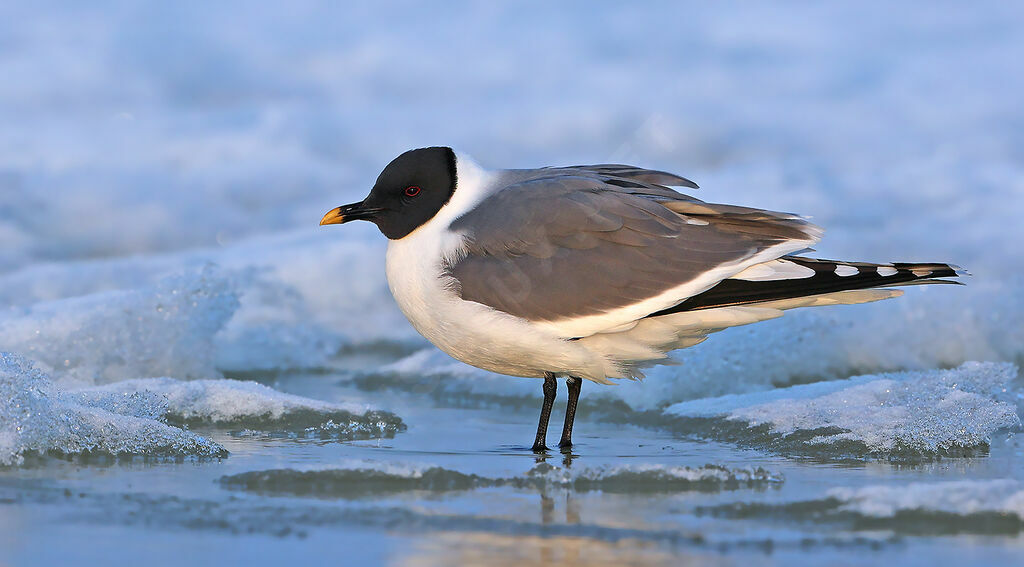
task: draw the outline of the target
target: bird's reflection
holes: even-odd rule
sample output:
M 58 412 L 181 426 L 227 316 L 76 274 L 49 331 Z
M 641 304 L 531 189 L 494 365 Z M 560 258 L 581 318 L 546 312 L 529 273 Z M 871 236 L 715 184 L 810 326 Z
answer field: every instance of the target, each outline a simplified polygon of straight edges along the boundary
M 592 567 L 627 565 L 649 566 L 701 564 L 712 558 L 704 554 L 668 550 L 654 543 L 631 539 L 608 541 L 583 535 L 557 535 L 569 525 L 577 526 L 585 532 L 588 524 L 606 525 L 607 520 L 589 518 L 584 523 L 583 504 L 588 499 L 570 484 L 550 482 L 541 484 L 536 493 L 527 493 L 527 498 L 539 498 L 539 523 L 546 528 L 540 533 L 498 533 L 479 531 L 434 533 L 418 541 L 399 564 L 421 566 L 444 565 L 486 565 L 490 567 L 537 565 L 583 566 Z M 568 450 L 535 454 L 535 467 L 570 469 L 579 455 Z
M 549 525 L 555 522 L 555 499 L 552 495 L 564 491 L 565 499 L 565 522 L 569 524 L 576 524 L 580 522 L 580 505 L 571 487 L 554 487 L 545 483 L 540 490 L 540 520 L 543 525 Z M 560 452 L 562 464 L 565 469 L 570 469 L 573 462 L 579 456 L 568 449 L 564 449 Z M 546 453 L 536 455 L 535 460 L 537 465 L 546 464 L 553 456 Z
M 668 550 L 651 543 L 627 539 L 613 542 L 585 537 L 520 535 L 472 532 L 433 534 L 420 540 L 397 564 L 408 566 L 425 567 L 439 565 L 485 565 L 489 567 L 519 567 L 536 565 L 573 567 L 577 566 L 596 567 L 631 565 L 646 567 L 677 565 L 700 565 L 721 563 L 713 556 L 706 554 Z
M 562 458 L 562 465 L 567 469 L 571 468 L 573 463 L 580 455 L 573 453 L 570 448 L 560 450 L 560 454 Z M 542 453 L 535 454 L 535 463 L 538 465 L 547 463 L 552 457 L 549 453 L 546 452 Z

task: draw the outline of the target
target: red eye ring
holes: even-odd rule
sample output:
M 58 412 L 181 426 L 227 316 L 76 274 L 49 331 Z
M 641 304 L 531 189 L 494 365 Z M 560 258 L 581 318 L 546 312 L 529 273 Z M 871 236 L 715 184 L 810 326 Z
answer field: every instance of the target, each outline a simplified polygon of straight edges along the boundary
M 404 194 L 408 197 L 414 197 L 421 193 L 421 188 L 418 186 L 409 186 L 404 190 Z

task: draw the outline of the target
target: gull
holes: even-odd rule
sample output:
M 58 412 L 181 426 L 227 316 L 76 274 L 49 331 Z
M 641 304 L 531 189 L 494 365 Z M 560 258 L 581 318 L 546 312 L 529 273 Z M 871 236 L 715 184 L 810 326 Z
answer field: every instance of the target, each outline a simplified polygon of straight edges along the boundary
M 790 308 L 878 301 L 903 294 L 890 286 L 957 282 L 945 278 L 967 275 L 958 266 L 942 263 L 871 263 L 822 260 L 803 256 L 824 232 L 799 215 L 702 201 L 672 188 L 699 189 L 692 181 L 671 173 L 618 164 L 488 170 L 448 147 L 430 147 L 407 151 L 386 165 L 365 200 L 332 209 L 320 221 L 321 226 L 368 219 L 387 237 L 386 276 L 393 297 L 416 331 L 456 360 L 499 374 L 543 379 L 543 401 L 533 451 L 546 451 L 546 435 L 559 377 L 566 378 L 568 401 L 559 447 L 568 451 L 583 379 L 606 385 L 618 379 L 641 379 L 643 368 L 666 360 L 670 351 L 699 344 L 715 331 L 779 317 Z

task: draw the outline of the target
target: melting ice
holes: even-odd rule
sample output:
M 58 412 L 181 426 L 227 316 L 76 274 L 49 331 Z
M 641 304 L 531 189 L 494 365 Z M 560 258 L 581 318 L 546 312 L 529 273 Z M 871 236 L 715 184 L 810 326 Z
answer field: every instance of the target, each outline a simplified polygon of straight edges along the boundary
M 102 386 L 62 390 L 29 361 L 17 355 L 0 352 L 0 465 L 21 464 L 25 455 L 53 453 L 68 455 L 86 453 L 116 456 L 175 457 L 224 457 L 228 453 L 221 445 L 180 426 L 202 424 L 272 432 L 281 430 L 333 439 L 360 439 L 392 436 L 406 427 L 398 416 L 362 405 L 329 403 L 279 392 L 260 384 L 230 380 L 181 381 L 168 378 L 128 380 Z
M 283 469 L 248 472 L 221 478 L 220 483 L 231 488 L 268 493 L 306 495 L 320 497 L 364 498 L 386 493 L 418 490 L 438 492 L 506 487 L 525 489 L 568 488 L 582 492 L 592 491 L 642 493 L 733 490 L 743 488 L 762 488 L 781 485 L 783 476 L 759 467 L 732 468 L 716 465 L 697 467 L 656 465 L 652 464 L 564 468 L 541 463 L 521 475 L 506 477 L 489 477 L 432 466 L 420 466 L 405 464 L 354 463 L 346 468 Z
M 123 396 L 105 396 L 82 400 L 57 389 L 44 374 L 23 358 L 0 352 L 0 465 L 20 464 L 26 454 L 57 453 L 67 455 L 90 453 L 160 457 L 180 457 L 184 456 L 215 457 L 226 456 L 227 451 L 217 443 L 188 431 L 165 424 L 161 419 L 166 410 L 166 402 L 158 396 L 144 393 L 136 393 Z
M 1017 367 L 1010 363 L 984 363 L 968 362 L 954 369 L 860 376 L 851 379 L 795 386 L 757 393 L 724 396 L 680 403 L 667 408 L 667 415 L 687 419 L 705 419 L 742 425 L 747 430 L 750 441 L 759 437 L 767 430 L 768 442 L 796 452 L 811 451 L 816 454 L 842 456 L 851 452 L 878 455 L 951 455 L 987 445 L 992 434 L 1001 429 L 1018 429 L 1021 424 L 1008 389 L 1017 375 Z M 731 438 L 742 441 L 745 433 L 732 429 Z M 715 426 L 703 426 L 712 431 Z

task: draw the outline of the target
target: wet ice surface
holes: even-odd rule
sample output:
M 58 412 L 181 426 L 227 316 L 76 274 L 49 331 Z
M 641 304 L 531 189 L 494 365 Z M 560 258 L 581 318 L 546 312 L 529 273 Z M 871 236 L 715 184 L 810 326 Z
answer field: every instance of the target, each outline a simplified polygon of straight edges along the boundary
M 153 285 L 127 290 L 101 292 L 7 309 L 0 321 L 0 340 L 4 350 L 24 354 L 65 381 L 89 384 L 107 382 L 128 377 L 173 375 L 185 379 L 215 375 L 213 337 L 231 317 L 238 305 L 237 295 L 231 288 L 231 282 L 212 267 L 166 277 Z
M 886 530 L 908 534 L 955 534 L 1018 535 L 1024 532 L 1024 491 L 1018 481 L 1008 479 L 910 483 L 902 486 L 872 485 L 855 488 L 843 487 L 829 490 L 819 499 L 772 504 L 740 502 L 697 509 L 697 514 L 735 519 L 746 518 L 772 518 L 800 522 L 832 523 L 854 530 Z
M 951 456 L 987 449 L 992 433 L 1002 430 L 1019 430 L 1021 425 L 1011 385 L 1019 371 L 1013 364 L 969 362 L 955 369 L 861 376 L 843 380 L 780 388 L 766 392 L 710 398 L 677 404 L 666 409 L 667 414 L 680 418 L 674 427 L 725 439 L 821 457 L 839 457 L 847 455 L 897 458 Z
M 646 565 L 879 562 L 917 564 L 1019 561 L 1022 551 L 1022 451 L 1018 437 L 1024 351 L 1022 96 L 1020 7 L 812 5 L 791 12 L 774 6 L 664 5 L 655 7 L 510 5 L 365 7 L 324 3 L 289 13 L 250 4 L 52 7 L 9 3 L 0 13 L 0 222 L 0 352 L 0 402 L 0 564 L 109 564 L 112 555 L 148 564 L 225 563 L 510 564 Z M 396 309 L 383 279 L 384 241 L 371 226 L 314 227 L 325 209 L 362 198 L 386 160 L 411 146 L 450 143 L 492 167 L 623 161 L 678 172 L 700 182 L 699 198 L 809 214 L 828 231 L 817 255 L 858 260 L 952 261 L 973 272 L 966 288 L 909 288 L 904 298 L 875 304 L 789 313 L 780 319 L 724 332 L 675 356 L 680 365 L 653 368 L 644 383 L 605 388 L 585 384 L 572 455 L 529 453 L 539 402 L 537 381 L 503 378 L 456 363 L 421 340 Z
M 147 557 L 145 542 L 199 542 L 226 558 L 239 546 L 312 557 L 333 551 L 353 561 L 402 562 L 418 557 L 432 565 L 470 560 L 488 552 L 500 554 L 498 561 L 537 561 L 554 555 L 585 559 L 601 550 L 607 557 L 666 565 L 690 558 L 714 561 L 759 561 L 826 560 L 853 553 L 917 564 L 978 558 L 1001 560 L 1019 554 L 1024 523 L 1020 520 L 1023 466 L 1018 438 L 999 429 L 983 455 L 936 458 L 809 460 L 785 446 L 761 449 L 729 441 L 707 440 L 663 425 L 640 427 L 603 421 L 599 402 L 581 413 L 574 452 L 536 457 L 524 446 L 505 443 L 531 439 L 536 407 L 494 409 L 491 397 L 467 397 L 456 407 L 426 403 L 411 383 L 408 392 L 389 395 L 390 406 L 410 427 L 390 437 L 355 441 L 302 436 L 248 436 L 197 420 L 192 430 L 229 450 L 227 458 L 174 461 L 131 458 L 34 458 L 0 472 L 0 506 L 23 527 L 5 556 L 27 563 L 43 563 L 60 557 L 54 538 L 83 538 L 99 529 Z M 233 399 L 224 391 L 239 391 L 236 401 L 213 413 L 230 416 L 229 407 L 250 408 L 253 390 L 269 398 L 263 408 L 281 408 L 304 399 L 338 400 L 325 406 L 358 410 L 382 391 L 359 388 L 351 373 L 277 375 L 272 385 L 288 394 L 268 394 L 269 388 L 224 383 L 221 400 Z M 141 392 L 146 384 L 166 408 L 178 388 L 192 391 L 197 407 L 209 406 L 202 383 L 173 384 L 165 380 L 139 380 L 88 389 L 90 399 L 99 404 L 120 391 Z M 1003 369 L 979 365 L 976 386 L 1000 384 Z M 988 546 L 964 547 L 961 538 L 975 535 L 997 538 Z M 254 411 L 269 423 L 275 423 L 274 410 Z M 140 412 L 152 403 L 144 400 L 130 403 Z M 85 556 L 99 551 L 83 540 Z M 968 369 L 958 369 L 958 381 L 967 381 Z
M 256 382 L 235 380 L 212 380 L 180 381 L 168 378 L 129 380 L 103 386 L 75 390 L 74 395 L 80 399 L 104 399 L 138 395 L 155 396 L 165 401 L 166 407 L 162 417 L 173 423 L 192 426 L 210 425 L 237 430 L 239 435 L 286 434 L 291 433 L 345 440 L 390 437 L 406 428 L 400 417 L 390 412 L 374 409 L 369 404 L 333 403 L 283 393 Z
M 223 458 L 229 453 L 222 445 L 187 430 L 188 425 L 207 425 L 233 429 L 246 428 L 238 434 L 252 437 L 272 435 L 342 440 L 390 437 L 406 428 L 401 419 L 390 412 L 374 410 L 352 404 L 334 404 L 282 393 L 256 383 L 231 380 L 209 380 L 182 382 L 171 379 L 141 379 L 68 391 L 62 390 L 28 360 L 8 353 L 0 353 L 0 465 L 21 465 L 26 457 L 47 455 L 161 458 Z
M 542 463 L 520 476 L 501 478 L 485 477 L 437 467 L 428 468 L 403 466 L 379 468 L 365 465 L 346 468 L 309 470 L 279 469 L 246 473 L 220 478 L 221 484 L 228 487 L 270 494 L 297 494 L 325 498 L 334 497 L 367 498 L 383 493 L 416 490 L 438 492 L 504 487 L 532 489 L 565 488 L 580 492 L 592 491 L 615 492 L 680 492 L 698 490 L 717 490 L 766 486 L 783 483 L 782 477 L 761 468 L 732 469 L 708 464 L 698 468 L 652 465 L 603 467 L 598 469 L 557 467 Z
M 164 409 L 161 399 L 143 392 L 125 396 L 105 396 L 83 400 L 56 389 L 45 376 L 22 358 L 0 352 L 0 465 L 21 465 L 26 455 L 51 453 L 67 455 L 91 454 L 148 456 L 153 457 L 223 457 L 228 453 L 221 445 L 194 433 L 170 426 L 159 419 Z

